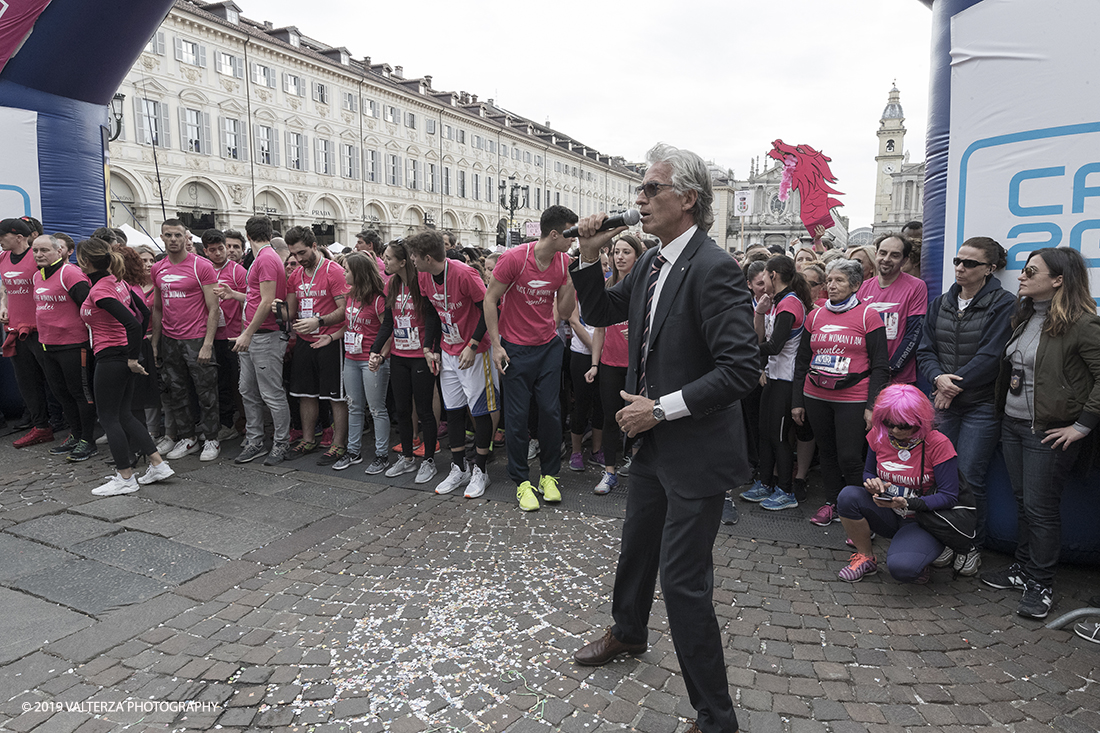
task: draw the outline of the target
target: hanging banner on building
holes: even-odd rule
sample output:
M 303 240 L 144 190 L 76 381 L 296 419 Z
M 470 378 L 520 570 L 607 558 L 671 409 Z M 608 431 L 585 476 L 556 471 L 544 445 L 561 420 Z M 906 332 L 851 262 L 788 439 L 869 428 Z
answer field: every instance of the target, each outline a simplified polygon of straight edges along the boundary
M 1001 281 L 1010 292 L 1016 292 L 1016 279 L 1032 250 L 1059 245 L 1080 250 L 1090 268 L 1092 293 L 1100 294 L 1100 95 L 1089 92 L 1087 77 L 1100 66 L 1100 46 L 1096 42 L 1096 0 L 986 0 L 955 15 L 951 22 L 951 107 L 943 278 L 944 288 L 954 280 L 952 258 L 966 239 L 976 236 L 991 236 L 1008 250 L 1008 264 Z
M 0 71 L 17 51 L 33 27 L 36 20 L 49 4 L 51 0 L 0 0 Z
M 0 107 L 0 139 L 4 140 L 4 160 L 0 170 L 0 218 L 27 216 L 42 219 L 39 182 L 37 112 L 23 109 Z
M 738 217 L 746 217 L 752 214 L 754 203 L 754 193 L 752 189 L 740 190 L 734 193 L 734 215 Z

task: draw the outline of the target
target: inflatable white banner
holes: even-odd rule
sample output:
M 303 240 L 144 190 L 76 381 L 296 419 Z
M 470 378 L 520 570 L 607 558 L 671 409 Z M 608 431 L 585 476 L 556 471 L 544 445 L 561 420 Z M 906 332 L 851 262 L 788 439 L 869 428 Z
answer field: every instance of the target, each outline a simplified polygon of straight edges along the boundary
M 39 184 L 37 113 L 29 110 L 0 107 L 0 139 L 4 140 L 4 158 L 0 170 L 0 218 L 31 216 L 42 220 Z
M 1001 278 L 1007 290 L 1017 292 L 1017 277 L 1031 251 L 1048 246 L 1067 246 L 1080 250 L 1090 267 L 1093 295 L 1100 295 L 1100 95 L 1095 87 L 1100 80 L 1100 43 L 1096 42 L 1097 0 L 987 0 L 953 16 L 951 28 L 951 108 L 943 282 L 945 291 L 955 279 L 951 259 L 967 237 L 991 236 L 1008 250 L 1008 266 Z

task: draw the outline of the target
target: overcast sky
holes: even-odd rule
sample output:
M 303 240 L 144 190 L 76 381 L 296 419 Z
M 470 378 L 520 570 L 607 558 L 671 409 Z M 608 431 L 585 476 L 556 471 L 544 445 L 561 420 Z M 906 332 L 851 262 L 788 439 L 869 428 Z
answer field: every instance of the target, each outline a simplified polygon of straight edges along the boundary
M 540 123 L 549 120 L 554 128 L 599 151 L 639 162 L 652 144 L 661 140 L 693 151 L 744 178 L 752 157 L 763 156 L 774 139 L 817 147 L 830 157 L 851 229 L 870 224 L 873 208 L 877 127 L 892 83 L 897 82 L 906 119 L 906 146 L 912 162 L 923 161 L 927 106 L 931 11 L 917 0 L 703 0 L 620 3 L 580 0 L 520 4 L 503 0 L 390 2 L 351 0 L 237 0 L 245 16 L 279 26 L 296 25 L 302 33 L 328 45 L 347 47 L 353 56 L 403 67 L 406 79 L 431 75 L 434 90 L 466 91 Z

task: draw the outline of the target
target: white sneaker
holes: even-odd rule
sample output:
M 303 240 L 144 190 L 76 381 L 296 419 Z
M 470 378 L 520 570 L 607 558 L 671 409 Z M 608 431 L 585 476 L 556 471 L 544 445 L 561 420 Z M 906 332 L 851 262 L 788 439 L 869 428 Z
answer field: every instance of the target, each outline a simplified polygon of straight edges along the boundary
M 463 484 L 470 480 L 470 470 L 463 471 L 459 466 L 452 464 L 449 474 L 435 489 L 435 493 L 440 494 L 446 494 L 450 493 Z M 417 478 L 419 479 L 419 473 Z
M 220 442 L 216 440 L 205 440 L 199 460 L 204 462 L 216 460 L 220 454 Z
M 162 436 L 156 444 L 157 452 L 163 455 L 170 451 L 172 451 L 176 444 L 175 440 L 167 436 Z
M 415 458 L 399 456 L 396 462 L 385 471 L 385 476 L 390 477 L 396 477 L 416 470 Z
M 201 450 L 201 447 L 197 438 L 192 437 L 185 438 L 176 443 L 169 453 L 163 457 L 169 460 L 176 460 L 192 454 Z
M 232 426 L 223 426 L 219 431 L 217 438 L 218 442 L 228 441 L 239 437 L 242 433 Z
M 414 481 L 415 484 L 420 484 L 427 483 L 438 473 L 433 458 L 429 458 L 422 461 Z
M 107 435 L 106 434 L 99 436 L 95 441 L 96 446 L 102 446 L 107 444 L 108 440 Z
M 158 464 L 152 464 L 141 477 L 137 479 L 138 483 L 142 485 L 146 485 L 166 479 L 174 475 L 174 471 L 170 466 L 166 460 Z
M 490 478 L 476 465 L 471 468 L 471 476 L 465 494 L 465 498 L 471 499 L 480 497 L 484 494 L 485 490 L 490 483 Z
M 540 448 L 538 439 L 533 439 L 529 441 L 528 460 L 533 460 L 537 458 L 539 454 L 539 450 Z
M 135 476 L 133 474 L 129 479 L 125 479 L 117 473 L 106 482 L 106 483 L 92 490 L 91 493 L 97 496 L 112 496 L 132 493 L 138 491 L 139 487 Z

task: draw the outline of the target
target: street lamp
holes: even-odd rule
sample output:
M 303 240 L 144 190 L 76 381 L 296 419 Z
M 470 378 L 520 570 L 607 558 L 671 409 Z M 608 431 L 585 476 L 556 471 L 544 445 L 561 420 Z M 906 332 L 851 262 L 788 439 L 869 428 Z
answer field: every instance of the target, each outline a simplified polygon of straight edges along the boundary
M 505 247 L 511 247 L 511 237 L 514 226 L 514 213 L 516 209 L 527 207 L 529 188 L 526 184 L 522 186 L 516 182 L 515 176 L 508 176 L 507 183 L 502 179 L 499 184 L 500 200 L 500 205 L 509 211 L 509 224 L 506 236 Z
M 116 93 L 111 100 L 110 111 L 113 123 L 113 131 L 107 140 L 110 142 L 115 141 L 120 135 L 122 131 L 123 109 L 123 103 L 126 95 L 120 93 Z

